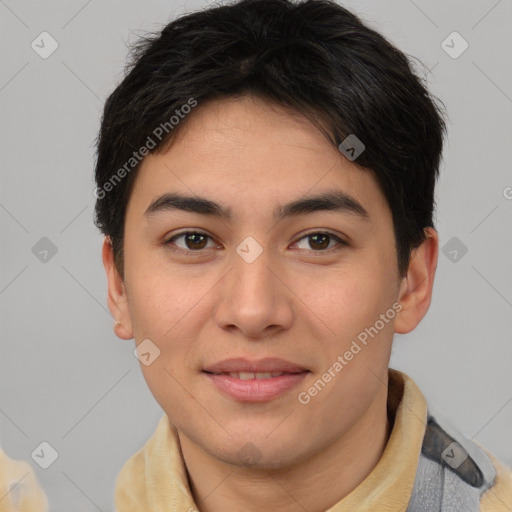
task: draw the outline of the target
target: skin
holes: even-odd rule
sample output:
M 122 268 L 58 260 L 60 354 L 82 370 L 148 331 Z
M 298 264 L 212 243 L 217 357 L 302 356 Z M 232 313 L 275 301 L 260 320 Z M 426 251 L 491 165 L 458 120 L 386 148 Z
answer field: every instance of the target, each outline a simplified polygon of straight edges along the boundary
M 349 161 L 301 114 L 250 96 L 211 101 L 197 106 L 166 153 L 148 155 L 142 163 L 128 205 L 125 222 L 125 271 L 123 280 L 115 268 L 109 239 L 104 239 L 103 260 L 108 280 L 108 305 L 117 322 L 115 332 L 121 339 L 151 340 L 162 352 L 150 366 L 141 365 L 146 382 L 178 433 L 195 500 L 201 511 L 247 510 L 323 511 L 343 498 L 367 477 L 380 459 L 390 433 L 386 410 L 389 357 L 394 334 L 412 331 L 429 309 L 438 251 L 438 237 L 434 228 L 426 228 L 426 241 L 412 253 L 407 275 L 399 277 L 391 211 L 372 173 Z M 311 370 L 299 388 L 263 403 L 240 403 L 218 391 L 201 371 L 205 366 L 232 356 L 249 358 L 280 357 Z M 369 212 L 368 220 L 347 212 L 317 211 L 275 222 L 272 216 L 274 208 L 304 195 L 336 189 L 351 195 Z M 402 309 L 306 406 L 298 402 L 297 393 L 308 389 L 350 346 L 359 333 L 373 324 L 397 301 Z M 165 211 L 145 220 L 144 213 L 151 202 L 165 192 L 204 196 L 232 209 L 233 218 L 229 221 L 183 211 Z M 193 227 L 211 236 L 200 251 L 181 237 L 173 245 L 193 253 L 190 257 L 176 254 L 164 241 Z M 252 236 L 264 250 L 250 265 L 235 250 L 247 236 Z M 242 462 L 236 453 L 249 441 L 258 449 L 259 459 L 253 465 Z M 329 237 L 322 249 L 306 236 L 327 231 L 347 242 L 346 246 Z

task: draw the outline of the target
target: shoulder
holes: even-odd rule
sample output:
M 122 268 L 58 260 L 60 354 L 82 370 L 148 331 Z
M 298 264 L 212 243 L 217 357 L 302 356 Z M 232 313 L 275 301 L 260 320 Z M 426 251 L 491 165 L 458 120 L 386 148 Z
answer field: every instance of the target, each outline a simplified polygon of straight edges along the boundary
M 512 509 L 512 471 L 489 453 L 475 441 L 466 437 L 445 419 L 439 422 L 429 413 L 419 460 L 416 477 L 408 511 L 463 510 L 467 512 L 502 512 Z
M 481 512 L 498 512 L 506 509 L 506 507 L 512 510 L 512 469 L 496 458 L 482 447 L 481 447 L 491 461 L 496 471 L 496 475 L 494 485 L 484 492 L 481 498 L 480 507 Z
M 186 510 L 193 509 L 193 499 L 190 489 L 186 469 L 182 458 L 178 434 L 175 428 L 164 413 L 154 433 L 140 450 L 135 453 L 123 466 L 118 476 L 115 493 L 115 512 L 139 512 L 149 510 Z
M 115 508 L 116 512 L 139 512 L 142 510 L 149 510 L 148 489 L 148 484 L 151 485 L 149 476 L 152 471 L 157 454 L 162 450 L 162 438 L 165 438 L 168 422 L 167 417 L 164 415 L 159 422 L 154 432 L 140 449 L 135 452 L 124 464 L 118 474 L 115 487 Z
M 145 479 L 140 477 L 145 474 L 145 457 L 144 448 L 141 448 L 127 460 L 121 469 L 118 475 L 115 487 L 115 510 L 118 512 L 134 512 L 140 510 L 144 510 L 147 505 L 147 501 Z
M 0 448 L 0 512 L 13 512 L 21 510 L 28 512 L 46 512 L 48 509 L 48 501 L 46 496 L 39 484 L 32 468 L 26 461 L 10 459 Z

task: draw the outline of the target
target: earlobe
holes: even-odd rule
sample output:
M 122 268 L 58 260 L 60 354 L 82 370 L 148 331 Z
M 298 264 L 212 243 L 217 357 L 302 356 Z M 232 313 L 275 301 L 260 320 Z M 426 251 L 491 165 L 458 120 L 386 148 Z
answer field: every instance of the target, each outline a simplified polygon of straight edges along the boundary
M 114 325 L 114 332 L 118 338 L 126 340 L 129 340 L 133 338 L 133 336 L 132 332 L 127 330 L 120 322 L 115 322 Z
M 108 293 L 107 298 L 109 310 L 115 320 L 114 329 L 116 336 L 122 339 L 128 340 L 133 338 L 133 333 L 124 282 L 122 278 L 119 274 L 115 265 L 113 251 L 111 242 L 108 237 L 104 237 L 102 249 L 102 257 L 107 279 Z
M 402 334 L 412 331 L 420 322 L 427 312 L 431 301 L 435 271 L 437 266 L 438 250 L 438 235 L 435 229 L 430 226 L 424 229 L 426 238 L 421 245 L 412 251 L 409 265 L 406 276 L 403 277 L 401 282 L 398 300 L 403 307 L 396 318 L 395 325 L 395 332 Z

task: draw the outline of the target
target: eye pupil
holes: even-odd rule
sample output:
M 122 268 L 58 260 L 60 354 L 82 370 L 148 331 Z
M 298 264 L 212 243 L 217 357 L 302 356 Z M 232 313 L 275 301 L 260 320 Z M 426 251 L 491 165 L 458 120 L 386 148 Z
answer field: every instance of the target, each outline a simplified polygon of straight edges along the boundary
M 310 240 L 310 244 L 313 249 L 315 249 L 314 244 L 318 243 L 318 239 L 321 238 L 323 239 L 323 243 L 320 243 L 321 247 L 316 247 L 318 250 L 318 248 L 322 249 L 328 247 L 329 243 L 329 240 L 330 236 L 326 234 L 314 234 L 309 236 Z M 313 240 L 313 244 L 311 244 L 311 240 Z M 326 239 L 328 241 L 325 243 Z
M 206 239 L 206 236 L 199 233 L 188 233 L 185 238 L 186 238 L 186 244 L 189 249 L 200 249 L 204 248 Z M 203 242 L 201 246 L 194 245 L 197 241 L 197 237 L 198 239 L 199 237 L 200 241 L 199 243 Z M 189 244 L 189 242 L 192 242 L 192 248 Z

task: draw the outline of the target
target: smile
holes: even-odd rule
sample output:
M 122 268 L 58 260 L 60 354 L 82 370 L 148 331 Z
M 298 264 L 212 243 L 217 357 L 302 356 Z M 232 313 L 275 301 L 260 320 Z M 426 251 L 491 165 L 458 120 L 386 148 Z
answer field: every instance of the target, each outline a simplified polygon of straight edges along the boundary
M 256 379 L 260 380 L 265 379 L 269 379 L 274 377 L 278 377 L 284 374 L 284 372 L 231 372 L 228 374 L 230 377 L 237 378 L 243 380 L 247 380 Z
M 284 395 L 301 384 L 304 378 L 311 372 L 307 371 L 294 372 L 296 373 L 278 372 L 243 372 L 215 373 L 203 372 L 215 389 L 224 395 L 226 395 L 239 402 L 264 402 L 276 399 Z

